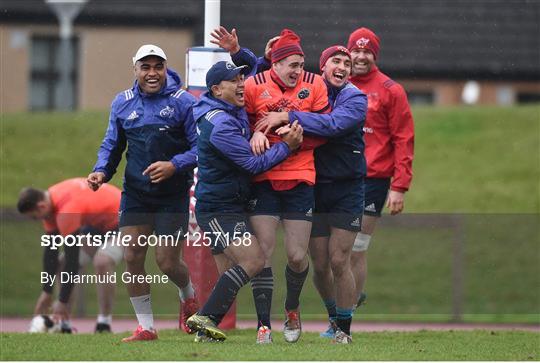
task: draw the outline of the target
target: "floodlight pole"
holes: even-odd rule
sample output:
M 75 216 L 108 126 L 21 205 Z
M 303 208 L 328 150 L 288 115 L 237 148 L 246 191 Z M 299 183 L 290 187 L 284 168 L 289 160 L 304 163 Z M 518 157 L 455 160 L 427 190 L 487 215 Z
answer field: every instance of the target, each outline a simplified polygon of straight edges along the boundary
M 84 6 L 87 0 L 45 0 L 46 4 L 53 10 L 57 17 L 60 24 L 59 37 L 60 35 L 60 46 L 57 53 L 58 69 L 60 73 L 60 77 L 58 91 L 55 98 L 58 109 L 68 111 L 73 109 L 74 101 L 74 94 L 75 90 L 71 88 L 70 75 L 73 68 L 74 52 L 71 41 L 73 34 L 73 22 Z
M 210 42 L 212 38 L 210 34 L 212 31 L 220 26 L 220 0 L 205 0 L 205 11 L 204 34 L 204 46 L 211 48 L 218 48 L 218 46 Z

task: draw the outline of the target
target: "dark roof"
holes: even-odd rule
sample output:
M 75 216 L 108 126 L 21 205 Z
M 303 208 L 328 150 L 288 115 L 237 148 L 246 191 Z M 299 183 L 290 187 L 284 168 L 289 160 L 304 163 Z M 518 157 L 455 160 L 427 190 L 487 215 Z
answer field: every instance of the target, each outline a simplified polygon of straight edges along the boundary
M 277 34 L 286 26 L 301 35 L 308 70 L 316 71 L 320 52 L 329 45 L 346 43 L 350 32 L 361 26 L 369 27 L 377 33 L 381 40 L 381 50 L 377 64 L 392 77 L 419 78 L 540 80 L 540 1 L 534 0 L 380 0 L 374 1 L 344 0 L 221 0 L 221 21 L 224 26 L 237 28 L 241 44 L 261 55 L 267 39 Z M 134 26 L 191 27 L 195 33 L 195 45 L 203 45 L 204 0 L 90 0 L 76 20 L 76 24 L 95 24 L 103 26 L 129 25 Z M 56 23 L 56 19 L 43 0 L 0 0 L 0 22 L 35 23 Z
M 192 0 L 89 0 L 75 21 L 75 24 L 111 26 L 140 26 L 173 27 L 191 27 L 200 20 L 204 11 L 204 2 Z M 0 22 L 34 23 L 57 23 L 56 17 L 44 0 L 1 0 L 0 5 Z
M 286 27 L 295 31 L 301 36 L 307 64 L 312 70 L 316 70 L 321 51 L 332 44 L 346 44 L 349 34 L 358 27 L 365 26 L 371 28 L 381 38 L 381 49 L 378 61 L 380 68 L 394 77 L 406 77 L 465 78 L 532 79 L 540 79 L 540 1 L 524 0 L 394 0 L 364 1 L 342 0 L 306 0 L 302 1 L 282 0 L 273 1 L 221 0 L 222 24 L 228 28 L 237 27 L 241 45 L 252 48 L 258 54 L 262 54 L 266 40 L 277 34 Z

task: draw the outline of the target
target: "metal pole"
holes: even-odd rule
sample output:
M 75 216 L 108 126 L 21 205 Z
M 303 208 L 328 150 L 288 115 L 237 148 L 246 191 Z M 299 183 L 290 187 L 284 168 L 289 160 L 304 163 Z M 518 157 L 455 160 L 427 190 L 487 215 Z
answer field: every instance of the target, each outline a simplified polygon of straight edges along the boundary
M 464 247 L 465 243 L 464 222 L 462 215 L 454 215 L 454 234 L 452 250 L 452 321 L 457 322 L 462 322 L 463 316 L 463 302 L 464 294 L 463 290 L 464 276 Z
M 217 48 L 217 45 L 210 43 L 211 38 L 212 39 L 211 35 L 210 35 L 212 31 L 220 26 L 220 0 L 205 0 L 205 12 L 204 35 L 204 47 Z

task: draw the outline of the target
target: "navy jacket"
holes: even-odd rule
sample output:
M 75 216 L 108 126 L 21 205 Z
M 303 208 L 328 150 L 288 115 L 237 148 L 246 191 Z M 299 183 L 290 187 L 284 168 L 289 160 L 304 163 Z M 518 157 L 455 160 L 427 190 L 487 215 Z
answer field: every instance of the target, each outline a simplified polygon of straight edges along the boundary
M 191 107 L 197 101 L 192 95 L 181 89 L 182 84 L 179 75 L 168 68 L 166 84 L 157 94 L 148 95 L 141 92 L 136 80 L 132 88 L 119 93 L 112 103 L 108 128 L 98 153 L 98 159 L 93 170 L 105 173 L 107 182 L 111 179 L 117 168 L 127 144 L 127 163 L 124 180 L 124 191 L 140 193 L 141 196 L 156 197 L 187 192 L 192 182 L 193 169 L 196 165 L 196 129 Z M 171 178 L 156 184 L 151 184 L 149 175 L 141 175 L 150 164 L 157 161 L 170 161 L 176 166 L 176 172 Z
M 198 143 L 198 181 L 195 192 L 198 205 L 215 203 L 240 205 L 248 201 L 250 197 L 250 180 L 252 176 L 270 169 L 288 157 L 290 153 L 288 145 L 283 141 L 275 144 L 263 154 L 259 156 L 253 155 L 249 142 L 251 135 L 248 118 L 245 109 L 234 106 L 224 101 L 215 98 L 206 92 L 193 108 L 194 117 L 197 121 Z
M 347 83 L 339 89 L 327 83 L 329 101 L 332 106 L 332 112 L 328 114 L 323 114 L 293 111 L 288 113 L 290 121 L 298 120 L 306 134 L 327 138 L 327 143 L 315 149 L 316 182 L 330 182 L 338 180 L 358 179 L 366 176 L 366 163 L 364 153 L 365 145 L 363 139 L 363 128 L 367 111 L 367 96 L 351 83 Z

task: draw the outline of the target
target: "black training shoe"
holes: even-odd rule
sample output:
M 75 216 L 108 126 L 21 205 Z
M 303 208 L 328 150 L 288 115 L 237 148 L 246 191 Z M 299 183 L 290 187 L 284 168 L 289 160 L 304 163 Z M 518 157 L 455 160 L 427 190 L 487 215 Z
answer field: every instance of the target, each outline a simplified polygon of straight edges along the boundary
M 97 323 L 95 329 L 95 333 L 110 333 L 112 332 L 111 327 L 109 324 L 103 323 Z

